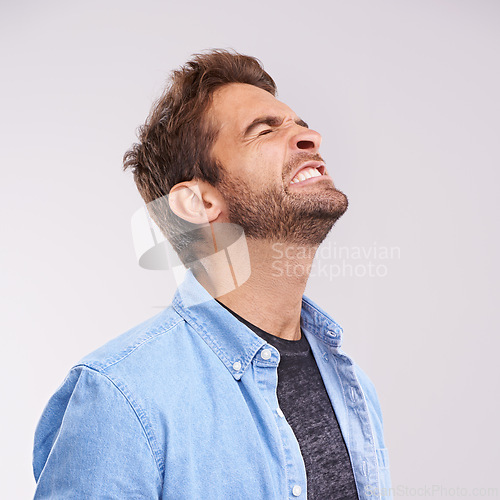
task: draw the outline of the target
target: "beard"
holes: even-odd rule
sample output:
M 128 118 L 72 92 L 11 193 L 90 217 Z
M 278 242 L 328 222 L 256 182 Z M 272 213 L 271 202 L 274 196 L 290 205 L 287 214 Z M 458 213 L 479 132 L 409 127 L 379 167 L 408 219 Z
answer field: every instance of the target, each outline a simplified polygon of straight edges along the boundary
M 224 172 L 219 188 L 227 204 L 229 213 L 229 221 L 242 227 L 247 238 L 268 240 L 274 242 L 292 243 L 297 245 L 318 246 L 326 237 L 336 222 L 347 211 L 348 203 L 346 195 L 334 187 L 333 183 L 321 181 L 312 185 L 313 191 L 309 187 L 292 192 L 286 186 L 286 180 L 293 171 L 305 161 L 314 160 L 322 161 L 318 154 L 301 153 L 284 166 L 282 185 L 274 185 L 263 190 L 256 190 L 244 181 L 231 179 L 228 174 Z

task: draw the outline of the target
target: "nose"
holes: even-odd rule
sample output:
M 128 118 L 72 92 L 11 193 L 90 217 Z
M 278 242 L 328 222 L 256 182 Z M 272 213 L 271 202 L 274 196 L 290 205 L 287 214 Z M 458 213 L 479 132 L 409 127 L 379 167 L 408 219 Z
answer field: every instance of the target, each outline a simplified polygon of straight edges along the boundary
M 320 134 L 314 130 L 298 125 L 295 133 L 291 136 L 290 141 L 290 146 L 293 151 L 299 151 L 318 152 L 321 144 L 322 138 Z

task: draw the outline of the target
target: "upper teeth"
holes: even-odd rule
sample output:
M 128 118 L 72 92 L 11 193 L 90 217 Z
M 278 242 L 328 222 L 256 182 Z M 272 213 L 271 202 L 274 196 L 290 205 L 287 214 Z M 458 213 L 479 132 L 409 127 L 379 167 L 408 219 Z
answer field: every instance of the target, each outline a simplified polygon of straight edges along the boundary
M 313 167 L 309 167 L 309 168 L 301 170 L 292 180 L 291 183 L 295 183 L 300 182 L 306 179 L 313 177 L 321 176 L 322 175 L 317 169 Z

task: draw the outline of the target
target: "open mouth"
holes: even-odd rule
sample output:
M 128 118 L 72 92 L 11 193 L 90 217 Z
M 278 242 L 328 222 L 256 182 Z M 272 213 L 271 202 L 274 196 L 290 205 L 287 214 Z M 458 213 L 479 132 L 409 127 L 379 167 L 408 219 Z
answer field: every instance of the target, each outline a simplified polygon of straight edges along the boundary
M 325 170 L 326 170 L 324 165 L 319 165 L 315 167 L 311 166 L 304 167 L 295 174 L 290 183 L 291 184 L 295 184 L 303 182 L 313 178 L 321 177 L 325 174 Z

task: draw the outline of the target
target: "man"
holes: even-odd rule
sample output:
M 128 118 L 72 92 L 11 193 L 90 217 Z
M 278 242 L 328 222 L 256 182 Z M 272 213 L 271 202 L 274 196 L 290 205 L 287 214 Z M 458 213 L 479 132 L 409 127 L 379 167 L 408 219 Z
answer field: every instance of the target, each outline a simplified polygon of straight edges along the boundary
M 77 364 L 48 404 L 35 435 L 34 471 L 37 482 L 36 498 L 280 499 L 293 498 L 326 499 L 380 498 L 390 487 L 387 453 L 382 436 L 382 419 L 376 393 L 368 377 L 340 350 L 342 328 L 303 294 L 315 251 L 347 207 L 347 197 L 336 188 L 319 153 L 321 136 L 275 97 L 276 85 L 256 59 L 227 51 L 215 50 L 196 56 L 177 72 L 140 131 L 140 141 L 125 156 L 125 168 L 133 170 L 136 184 L 152 215 L 188 269 L 185 280 L 179 287 L 170 307 L 94 352 Z M 242 228 L 246 245 L 236 252 L 229 251 L 238 234 L 237 228 Z

